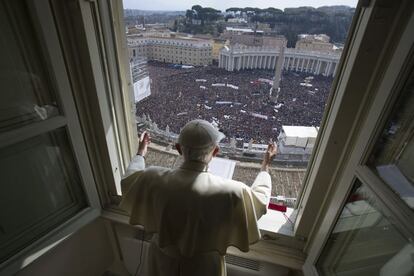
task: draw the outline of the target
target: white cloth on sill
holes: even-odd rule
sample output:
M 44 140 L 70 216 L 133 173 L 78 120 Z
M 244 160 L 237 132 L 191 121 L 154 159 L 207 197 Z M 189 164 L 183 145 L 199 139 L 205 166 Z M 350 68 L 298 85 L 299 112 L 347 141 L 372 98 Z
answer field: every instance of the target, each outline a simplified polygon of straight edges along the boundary
M 127 171 L 127 177 L 122 180 L 123 198 L 120 207 L 128 212 L 130 216 L 130 225 L 143 225 L 147 232 L 157 233 L 152 241 L 150 253 L 149 270 L 151 276 L 182 276 L 205 275 L 211 276 L 226 275 L 224 257 L 228 246 L 234 246 L 245 252 L 249 250 L 249 245 L 256 242 L 260 239 L 260 234 L 257 224 L 257 220 L 266 213 L 271 191 L 271 178 L 267 172 L 259 172 L 251 188 L 240 182 L 221 178 L 205 171 L 204 165 L 196 162 L 186 162 L 178 169 L 172 170 L 159 167 L 152 167 L 144 169 L 145 163 L 142 157 L 138 156 L 133 159 Z

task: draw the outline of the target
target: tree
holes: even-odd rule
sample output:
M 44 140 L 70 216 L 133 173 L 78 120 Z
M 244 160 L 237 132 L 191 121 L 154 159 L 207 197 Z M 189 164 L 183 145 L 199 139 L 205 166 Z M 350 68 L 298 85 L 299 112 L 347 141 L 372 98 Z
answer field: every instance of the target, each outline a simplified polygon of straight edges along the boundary
M 201 25 L 203 25 L 203 27 L 206 22 L 211 22 L 215 21 L 221 17 L 221 11 L 208 7 L 203 8 L 203 7 L 199 5 L 195 5 L 191 7 L 191 10 L 187 10 L 186 13 L 187 22 L 192 22 L 193 19 L 199 20 L 201 21 Z
M 241 8 L 233 7 L 231 8 L 229 8 L 224 11 L 228 12 L 240 12 L 244 9 Z
M 234 18 L 234 16 L 230 14 L 225 16 L 225 21 L 228 22 L 228 19 Z
M 328 7 L 322 7 L 316 9 L 312 7 L 286 8 L 284 11 L 271 7 L 263 9 L 251 7 L 247 7 L 243 8 L 233 7 L 226 9 L 226 12 L 230 12 L 242 14 L 247 16 L 249 22 L 254 22 L 267 23 L 273 28 L 277 28 L 278 33 L 284 35 L 288 40 L 288 47 L 294 47 L 296 43 L 298 35 L 302 33 L 317 34 L 324 33 L 331 37 L 331 42 L 344 43 L 350 26 L 355 9 L 344 6 L 332 6 Z M 222 17 L 221 12 L 212 8 L 204 7 L 198 5 L 194 5 L 186 13 L 184 26 L 184 30 L 191 33 L 210 33 L 215 34 L 220 33 L 222 27 L 216 23 L 218 19 Z M 201 25 L 192 25 L 192 19 L 201 20 Z M 226 21 L 234 15 L 228 14 L 225 18 Z
M 192 18 L 193 19 L 195 15 L 193 10 L 192 9 L 190 10 L 186 10 L 186 12 L 185 16 L 187 20 L 187 22 L 192 22 Z
M 263 11 L 262 12 L 273 14 L 280 14 L 284 12 L 282 10 L 271 7 L 270 7 L 266 9 L 261 10 Z
M 224 25 L 222 24 L 217 24 L 217 33 L 219 34 L 223 33 L 224 29 Z

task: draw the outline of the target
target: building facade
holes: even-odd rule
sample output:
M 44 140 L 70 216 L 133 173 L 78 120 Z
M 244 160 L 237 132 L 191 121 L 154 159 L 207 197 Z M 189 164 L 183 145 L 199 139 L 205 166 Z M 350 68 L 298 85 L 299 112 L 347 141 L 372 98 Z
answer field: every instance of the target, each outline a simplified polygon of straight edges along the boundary
M 176 38 L 154 37 L 139 37 L 131 38 L 128 38 L 128 46 L 129 56 L 133 58 L 137 56 L 144 56 L 149 60 L 153 60 L 168 63 L 193 65 L 197 66 L 208 65 L 212 64 L 212 52 L 213 44 L 211 40 L 191 38 Z
M 212 50 L 212 57 L 213 61 L 218 62 L 219 57 L 220 55 L 220 51 L 224 46 L 228 44 L 228 40 L 222 39 L 213 39 Z
M 335 48 L 333 44 L 329 42 L 330 40 L 329 36 L 328 36 L 324 34 L 314 35 L 307 34 L 303 34 L 298 36 L 299 39 L 296 43 L 295 47 L 297 50 L 310 51 L 322 51 L 320 52 L 334 51 L 334 47 Z
M 286 45 L 287 41 L 285 37 L 280 35 L 276 36 L 265 36 L 263 30 L 254 30 L 250 28 L 237 28 L 227 27 L 222 36 L 220 36 L 224 39 L 229 40 L 230 44 L 233 45 L 241 44 L 245 46 L 266 47 L 278 47 L 281 45 Z
M 219 67 L 227 70 L 228 71 L 235 71 L 247 69 L 267 69 L 272 70 L 276 68 L 277 60 L 280 54 L 280 49 L 273 47 L 252 47 L 237 45 L 225 47 L 220 51 L 219 62 Z M 340 53 L 332 52 L 305 51 L 292 48 L 286 48 L 284 53 L 283 68 L 285 70 L 291 71 L 306 72 L 314 75 L 333 76 L 336 72 L 340 57 Z

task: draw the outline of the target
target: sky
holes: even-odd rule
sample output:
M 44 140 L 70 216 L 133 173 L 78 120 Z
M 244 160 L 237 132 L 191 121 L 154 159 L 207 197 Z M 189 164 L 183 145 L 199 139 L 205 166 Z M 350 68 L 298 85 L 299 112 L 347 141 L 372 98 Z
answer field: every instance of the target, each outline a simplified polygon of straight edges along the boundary
M 345 5 L 355 7 L 358 1 L 356 0 L 333 0 L 329 1 L 323 0 L 250 0 L 175 0 L 153 0 L 149 1 L 137 0 L 123 0 L 124 8 L 130 9 L 151 10 L 184 10 L 189 9 L 194 5 L 200 5 L 204 7 L 210 7 L 224 11 L 226 9 L 232 7 L 252 7 L 265 8 L 272 7 L 282 9 L 289 7 L 310 6 L 314 7 L 338 5 Z

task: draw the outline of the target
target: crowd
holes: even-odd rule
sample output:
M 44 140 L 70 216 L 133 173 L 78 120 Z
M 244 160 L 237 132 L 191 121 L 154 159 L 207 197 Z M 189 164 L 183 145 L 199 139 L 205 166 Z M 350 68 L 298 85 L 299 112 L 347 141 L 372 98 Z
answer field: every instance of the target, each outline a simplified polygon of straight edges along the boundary
M 204 119 L 216 124 L 224 132 L 228 139 L 234 137 L 239 141 L 249 142 L 251 138 L 257 143 L 266 143 L 271 139 L 276 140 L 282 125 L 319 126 L 322 117 L 332 81 L 330 77 L 315 76 L 313 78 L 304 79 L 310 75 L 306 73 L 284 72 L 281 79 L 279 96 L 276 104 L 272 101 L 271 90 L 271 85 L 268 80 L 272 80 L 275 71 L 265 70 L 247 70 L 236 72 L 229 72 L 213 66 L 184 69 L 173 68 L 167 64 L 150 62 L 148 68 L 151 81 L 151 95 L 137 103 L 137 115 L 149 115 L 152 120 L 156 122 L 159 128 L 164 129 L 169 126 L 170 131 L 178 133 L 185 123 L 196 118 Z M 211 86 L 220 83 L 228 86 Z M 306 81 L 307 85 L 302 85 Z

